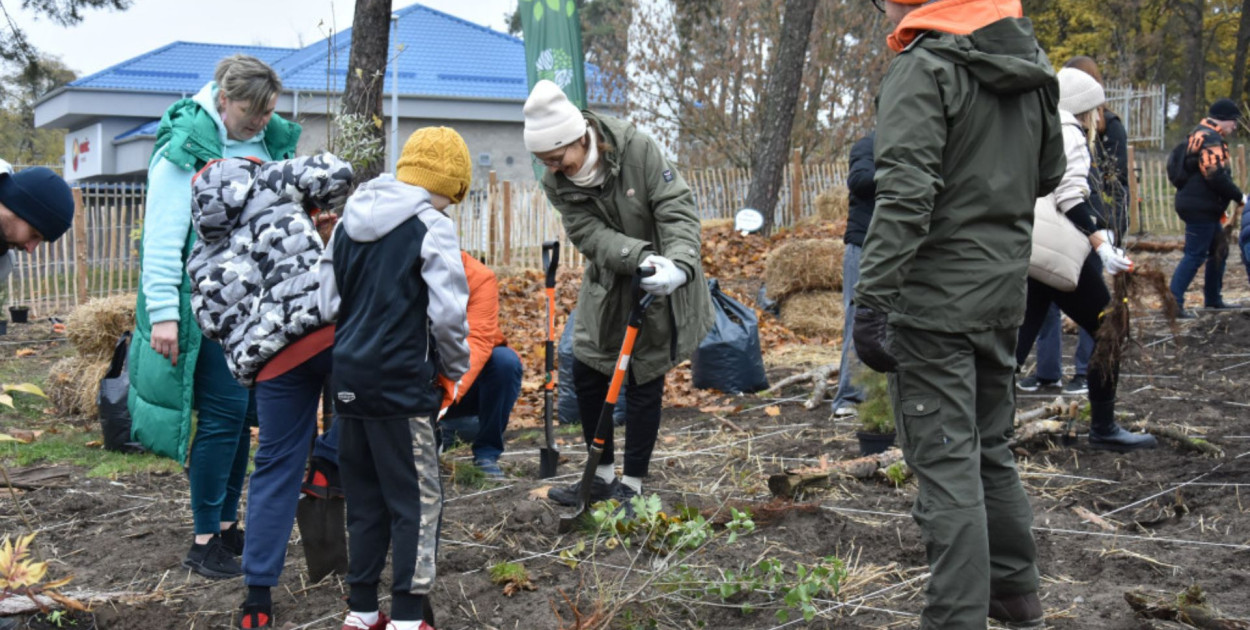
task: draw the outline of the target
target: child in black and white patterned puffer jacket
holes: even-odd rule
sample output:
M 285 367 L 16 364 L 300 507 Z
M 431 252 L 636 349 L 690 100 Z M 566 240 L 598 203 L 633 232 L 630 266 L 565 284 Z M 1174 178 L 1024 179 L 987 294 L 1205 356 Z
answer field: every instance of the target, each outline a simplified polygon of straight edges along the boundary
M 315 268 L 325 246 L 318 227 L 334 220 L 329 210 L 342 207 L 352 186 L 352 170 L 346 162 L 328 154 L 268 163 L 236 158 L 212 161 L 193 180 L 192 221 L 198 237 L 186 266 L 192 282 L 192 308 L 205 336 L 221 341 L 231 374 L 245 387 L 254 387 L 259 425 L 259 442 L 250 483 L 242 567 L 248 591 L 237 625 L 243 628 L 274 627 L 270 588 L 278 584 L 293 523 L 323 385 L 331 372 L 334 329 L 332 314 L 322 312 L 316 299 L 320 287 Z

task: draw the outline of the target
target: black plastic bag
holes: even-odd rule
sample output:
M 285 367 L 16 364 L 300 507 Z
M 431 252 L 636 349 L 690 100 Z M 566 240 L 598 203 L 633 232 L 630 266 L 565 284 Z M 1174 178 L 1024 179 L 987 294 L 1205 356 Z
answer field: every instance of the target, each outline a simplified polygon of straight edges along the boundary
M 717 280 L 711 278 L 708 282 L 716 317 L 713 328 L 699 345 L 692 358 L 692 382 L 695 387 L 703 389 L 714 389 L 729 393 L 754 392 L 765 389 L 769 386 L 762 358 L 757 317 L 754 311 L 720 291 Z
M 581 423 L 573 377 L 573 360 L 574 327 L 577 309 L 573 309 L 565 324 L 557 349 L 558 376 L 557 415 L 559 423 L 563 425 L 575 425 Z M 624 423 L 626 410 L 625 395 L 628 385 L 623 383 L 614 414 L 614 424 L 621 427 Z M 592 421 L 597 421 L 598 415 Z
M 101 380 L 97 402 L 98 403 L 104 446 L 109 450 L 130 453 L 144 452 L 143 447 L 139 443 L 131 441 L 131 420 L 127 400 L 129 387 L 128 366 L 128 348 L 132 333 L 127 331 L 118 339 L 108 371 Z

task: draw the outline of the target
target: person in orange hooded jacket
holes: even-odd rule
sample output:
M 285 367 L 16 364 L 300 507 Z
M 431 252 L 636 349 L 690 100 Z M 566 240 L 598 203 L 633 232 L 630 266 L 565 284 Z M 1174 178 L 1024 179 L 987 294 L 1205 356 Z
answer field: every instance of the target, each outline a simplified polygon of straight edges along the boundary
M 458 425 L 457 420 L 479 418 L 475 436 L 471 426 L 456 431 L 458 435 L 471 440 L 475 465 L 491 478 L 502 479 L 504 475 L 497 462 L 504 449 L 503 437 L 511 412 L 520 392 L 523 369 L 518 354 L 508 346 L 498 322 L 499 296 L 496 275 L 486 266 L 462 250 L 462 257 L 469 288 L 467 315 L 469 325 L 470 369 L 461 380 L 459 397 L 453 401 L 454 383 L 440 377 L 445 393 L 442 407 L 447 409 L 440 422 L 450 428 Z

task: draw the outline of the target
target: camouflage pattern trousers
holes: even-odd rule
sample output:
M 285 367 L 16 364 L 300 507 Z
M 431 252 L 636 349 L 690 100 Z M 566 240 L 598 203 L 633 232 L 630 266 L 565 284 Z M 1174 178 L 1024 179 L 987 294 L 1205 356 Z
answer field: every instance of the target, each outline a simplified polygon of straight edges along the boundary
M 340 473 L 346 498 L 349 551 L 348 585 L 377 585 L 385 564 L 388 548 L 392 553 L 393 591 L 422 595 L 430 593 L 436 573 L 437 546 L 442 513 L 443 495 L 438 463 L 438 441 L 434 416 L 405 419 L 373 420 L 340 417 L 339 459 Z

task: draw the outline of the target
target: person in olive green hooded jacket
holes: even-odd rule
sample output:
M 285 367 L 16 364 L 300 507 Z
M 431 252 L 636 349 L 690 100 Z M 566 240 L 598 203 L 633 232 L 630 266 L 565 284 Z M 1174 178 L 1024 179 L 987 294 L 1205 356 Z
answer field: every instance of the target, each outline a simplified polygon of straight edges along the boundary
M 607 442 L 591 492 L 593 502 L 613 498 L 625 505 L 640 492 L 658 433 L 665 373 L 690 355 L 710 330 L 714 319 L 710 294 L 701 267 L 701 226 L 690 189 L 664 156 L 656 142 L 628 122 L 576 108 L 554 82 L 543 80 L 535 85 L 524 107 L 526 148 L 548 169 L 541 180 L 546 196 L 561 214 L 563 226 L 574 246 L 586 257 L 574 333 L 574 384 L 586 443 L 591 442 L 623 339 L 633 301 L 630 282 L 638 266 L 653 266 L 657 273 L 643 280 L 641 287 L 658 298 L 649 308 L 632 353 L 626 397 L 626 434 L 622 480 L 615 477 L 613 442 Z M 550 499 L 566 505 L 577 505 L 579 483 L 549 491 Z
M 128 404 L 132 419 L 132 437 L 151 451 L 187 463 L 195 539 L 182 565 L 209 578 L 227 578 L 242 574 L 236 557 L 242 553 L 243 535 L 236 525 L 250 444 L 247 418 L 256 414 L 249 391 L 237 383 L 229 371 L 220 344 L 203 337 L 190 308 L 190 282 L 184 268 L 195 236 L 191 224 L 191 183 L 193 175 L 213 159 L 225 157 L 254 157 L 266 162 L 293 158 L 301 127 L 273 114 L 282 83 L 275 72 L 258 58 L 237 54 L 218 63 L 214 79 L 192 98 L 177 101 L 163 114 L 148 172 L 148 193 L 141 248 L 141 282 L 136 311 L 136 325 L 129 356 L 130 390 Z M 192 441 L 193 407 L 199 414 Z
M 884 0 L 884 10 L 897 26 L 888 42 L 897 53 L 880 89 L 875 152 L 876 209 L 862 251 L 860 279 L 855 289 L 854 343 L 862 361 L 876 371 L 890 372 L 890 390 L 903 456 L 920 481 L 912 513 L 923 534 L 931 573 L 920 628 L 986 628 L 986 615 L 1011 624 L 1037 625 L 1042 622 L 1031 507 L 1020 483 L 1008 442 L 1014 415 L 1013 373 L 1016 331 L 1023 320 L 1035 198 L 1054 190 L 1065 170 L 1056 78 L 1016 0 L 915 0 Z

